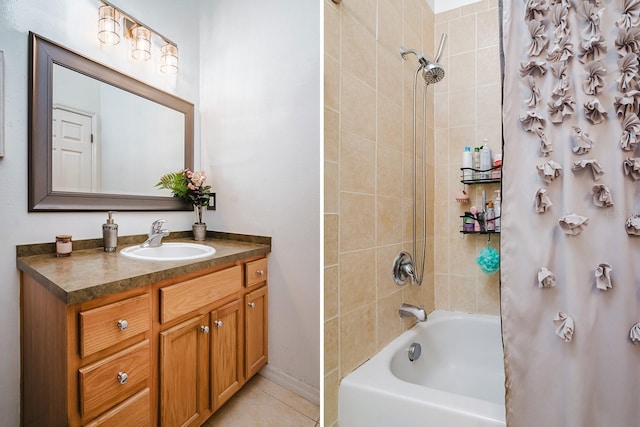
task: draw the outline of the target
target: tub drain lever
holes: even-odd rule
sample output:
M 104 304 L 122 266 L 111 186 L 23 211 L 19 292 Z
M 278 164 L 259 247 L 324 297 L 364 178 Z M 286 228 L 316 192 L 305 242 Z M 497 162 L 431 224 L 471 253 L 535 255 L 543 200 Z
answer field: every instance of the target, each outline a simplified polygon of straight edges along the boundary
M 416 360 L 420 357 L 421 353 L 421 345 L 415 342 L 410 345 L 408 352 L 408 357 L 411 362 L 415 361 Z

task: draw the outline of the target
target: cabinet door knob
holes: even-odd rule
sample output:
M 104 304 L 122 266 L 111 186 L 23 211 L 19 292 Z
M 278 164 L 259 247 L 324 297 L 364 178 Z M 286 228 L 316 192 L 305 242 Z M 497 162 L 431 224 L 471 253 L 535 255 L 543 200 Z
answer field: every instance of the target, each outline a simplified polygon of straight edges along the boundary
M 118 372 L 117 376 L 117 380 L 118 380 L 120 384 L 124 384 L 127 382 L 128 378 L 128 374 L 125 372 Z
M 252 310 L 255 306 L 255 303 L 253 302 L 249 302 L 248 305 Z
M 221 328 L 223 326 L 223 322 L 221 320 L 218 320 L 214 321 L 214 323 L 217 328 Z
M 257 270 L 256 273 L 259 276 L 263 276 L 264 274 L 264 270 L 260 269 L 261 270 Z
M 202 325 L 204 326 L 200 326 L 200 330 L 205 334 L 208 334 L 209 332 L 209 328 L 210 327 Z
M 123 319 L 124 320 L 118 320 L 117 325 L 118 328 L 122 331 L 126 330 L 128 326 L 128 321 Z

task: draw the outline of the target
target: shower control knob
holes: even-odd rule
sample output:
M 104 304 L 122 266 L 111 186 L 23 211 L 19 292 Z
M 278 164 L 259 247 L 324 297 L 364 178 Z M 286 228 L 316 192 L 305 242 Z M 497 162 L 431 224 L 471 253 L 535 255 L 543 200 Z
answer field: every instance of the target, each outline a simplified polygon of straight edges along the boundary
M 118 328 L 122 331 L 126 330 L 128 326 L 128 321 L 126 320 L 118 320 L 117 325 Z

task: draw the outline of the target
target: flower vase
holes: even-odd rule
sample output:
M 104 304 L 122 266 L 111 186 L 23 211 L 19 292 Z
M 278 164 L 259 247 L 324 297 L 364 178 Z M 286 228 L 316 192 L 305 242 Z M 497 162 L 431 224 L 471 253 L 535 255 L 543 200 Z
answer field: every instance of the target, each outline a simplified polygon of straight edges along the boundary
M 193 240 L 200 241 L 204 241 L 206 238 L 206 224 L 202 221 L 204 209 L 207 207 L 199 205 L 194 206 L 194 210 L 196 218 L 196 222 L 192 226 L 193 236 Z

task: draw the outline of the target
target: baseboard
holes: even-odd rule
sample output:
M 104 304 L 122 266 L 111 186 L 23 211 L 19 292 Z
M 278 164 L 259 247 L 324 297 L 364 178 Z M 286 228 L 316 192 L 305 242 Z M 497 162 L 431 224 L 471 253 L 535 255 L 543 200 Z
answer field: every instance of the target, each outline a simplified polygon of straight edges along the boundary
M 258 372 L 259 374 L 268 379 L 306 399 L 316 404 L 320 405 L 320 394 L 318 390 L 279 370 L 268 364 Z

